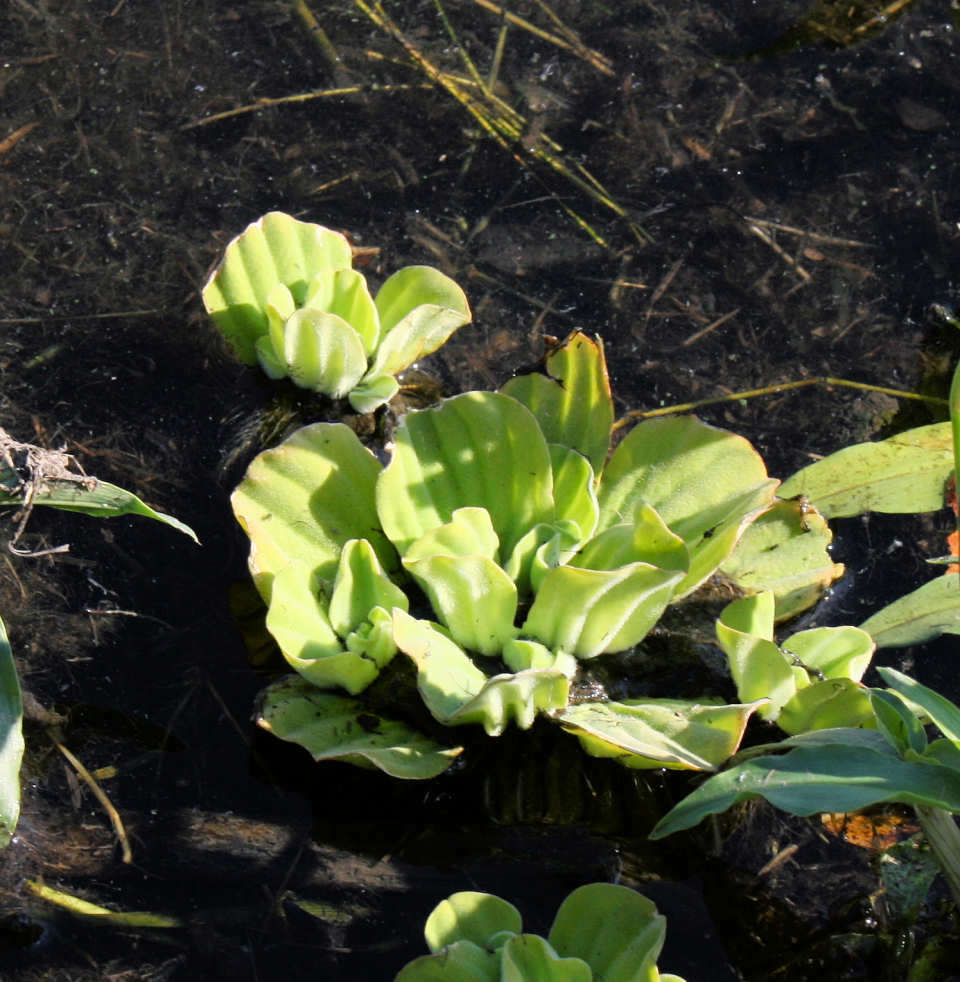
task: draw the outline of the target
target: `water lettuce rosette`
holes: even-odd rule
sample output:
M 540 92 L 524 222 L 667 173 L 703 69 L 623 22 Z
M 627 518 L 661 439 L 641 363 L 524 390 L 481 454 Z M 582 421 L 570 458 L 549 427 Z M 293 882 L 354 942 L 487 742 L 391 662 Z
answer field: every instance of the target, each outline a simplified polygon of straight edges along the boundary
M 526 729 L 541 714 L 577 736 L 588 753 L 614 757 L 629 766 L 714 769 L 734 752 L 757 701 L 733 705 L 655 699 L 569 703 L 571 681 L 588 660 L 634 647 L 650 632 L 668 604 L 691 593 L 729 559 L 746 527 L 772 504 L 776 486 L 749 442 L 689 416 L 649 420 L 637 425 L 607 458 L 614 418 L 602 347 L 576 333 L 548 359 L 549 374 L 514 378 L 501 392 L 468 392 L 402 418 L 385 467 L 344 424 L 314 423 L 258 457 L 233 497 L 234 511 L 251 540 L 250 569 L 268 608 L 267 625 L 297 675 L 277 682 L 261 695 L 258 722 L 273 733 L 306 746 L 317 759 L 337 758 L 379 767 L 400 777 L 430 777 L 446 768 L 463 748 L 439 743 L 404 720 L 370 709 L 362 694 L 396 656 L 405 657 L 415 670 L 417 690 L 432 718 L 445 726 L 478 724 L 495 737 L 512 721 Z

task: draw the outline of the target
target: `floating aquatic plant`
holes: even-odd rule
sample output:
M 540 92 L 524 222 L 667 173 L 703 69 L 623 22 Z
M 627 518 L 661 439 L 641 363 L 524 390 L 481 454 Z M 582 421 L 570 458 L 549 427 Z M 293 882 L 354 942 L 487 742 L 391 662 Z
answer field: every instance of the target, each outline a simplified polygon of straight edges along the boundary
M 771 506 L 777 485 L 748 441 L 689 417 L 650 420 L 635 427 L 607 458 L 614 415 L 601 346 L 578 332 L 549 357 L 548 372 L 515 378 L 500 392 L 468 392 L 404 417 L 394 435 L 391 459 L 385 467 L 344 424 L 314 423 L 255 459 L 232 499 L 236 515 L 251 540 L 250 569 L 268 608 L 267 626 L 297 676 L 281 679 L 261 695 L 257 719 L 269 731 L 307 747 L 316 758 L 372 764 L 401 777 L 430 777 L 446 768 L 463 748 L 435 742 L 397 705 L 394 713 L 364 699 L 365 691 L 400 653 L 415 671 L 417 692 L 435 722 L 448 726 L 478 724 L 495 737 L 512 721 L 524 729 L 543 715 L 577 736 L 588 753 L 614 757 L 629 766 L 714 769 L 736 749 L 748 718 L 763 701 L 721 706 L 709 698 L 570 701 L 571 683 L 592 659 L 630 649 L 643 640 L 671 602 L 687 596 L 730 559 L 745 529 Z
M 299 221 L 284 213 L 272 212 L 253 223 L 227 246 L 224 257 L 201 292 L 205 307 L 241 362 L 260 365 L 272 379 L 288 377 L 297 385 L 336 398 L 346 397 L 357 412 L 368 413 L 390 400 L 398 390 L 397 374 L 442 345 L 456 329 L 470 322 L 471 313 L 464 293 L 454 281 L 431 266 L 409 266 L 391 275 L 373 298 L 362 273 L 352 268 L 352 247 L 342 234 L 316 224 Z
M 677 975 L 660 975 L 656 963 L 664 942 L 667 924 L 651 900 L 624 886 L 595 882 L 576 889 L 561 903 L 547 938 L 523 932 L 521 914 L 512 904 L 494 895 L 471 891 L 456 893 L 440 903 L 427 918 L 424 935 L 431 954 L 413 960 L 398 973 L 394 982 L 554 982 L 589 982 L 602 979 L 608 982 L 684 982 Z

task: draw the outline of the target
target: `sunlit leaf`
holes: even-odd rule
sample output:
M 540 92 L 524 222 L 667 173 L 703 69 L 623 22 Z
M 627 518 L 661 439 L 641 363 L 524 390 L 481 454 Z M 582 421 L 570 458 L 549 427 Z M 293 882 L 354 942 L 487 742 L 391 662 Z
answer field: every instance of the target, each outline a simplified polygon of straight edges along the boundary
M 182 920 L 166 915 L 138 911 L 132 912 L 114 911 L 76 896 L 61 891 L 42 883 L 26 879 L 25 884 L 34 895 L 55 905 L 73 915 L 97 922 L 128 928 L 170 929 L 184 926 Z
M 562 445 L 580 452 L 589 460 L 595 472 L 599 472 L 607 455 L 613 420 L 613 403 L 602 345 L 577 330 L 548 356 L 546 364 L 549 376 L 536 373 L 515 377 L 500 390 L 525 404 L 535 415 L 548 442 Z
M 819 746 L 798 747 L 782 755 L 765 755 L 756 757 L 713 776 L 671 810 L 652 831 L 651 838 L 657 839 L 696 825 L 707 815 L 723 812 L 734 805 L 760 796 L 779 809 L 803 816 L 821 812 L 850 812 L 881 802 L 892 802 L 941 808 L 956 812 L 960 809 L 960 773 L 932 761 L 904 761 L 894 755 L 891 747 L 886 754 L 860 745 L 827 744 Z
M 732 554 L 722 565 L 721 571 L 748 593 L 771 591 L 776 599 L 776 620 L 783 620 L 796 615 L 816 603 L 830 584 L 844 573 L 844 565 L 832 562 L 828 552 L 833 536 L 825 520 L 811 505 L 801 509 L 799 502 L 779 500 L 746 528 Z
M 549 942 L 560 955 L 582 959 L 589 965 L 594 979 L 602 979 L 606 982 L 656 982 L 660 978 L 655 966 L 665 939 L 666 921 L 652 901 L 628 887 L 605 883 L 594 883 L 577 888 L 561 904 L 549 934 Z
M 587 982 L 591 982 L 593 976 L 589 966 L 579 958 L 565 958 L 558 955 L 544 938 L 531 934 L 522 934 L 511 937 L 503 947 L 501 982 Z
M 666 570 L 644 563 L 633 563 L 614 570 L 581 569 L 571 566 L 559 566 L 547 572 L 538 588 L 534 602 L 521 629 L 522 635 L 538 640 L 551 649 L 568 651 L 579 658 L 591 658 L 604 653 L 623 651 L 638 643 L 659 619 L 684 575 L 683 570 Z
M 872 511 L 886 513 L 912 513 L 938 510 L 943 507 L 946 482 L 954 468 L 951 423 L 945 422 L 916 428 L 881 441 L 864 443 L 844 448 L 801 470 L 784 482 L 779 493 L 784 499 L 804 494 L 825 518 L 845 517 Z
M 20 811 L 20 770 L 24 747 L 22 728 L 23 707 L 18 676 L 3 622 L 0 620 L 0 850 L 8 845 L 16 828 Z
M 285 322 L 283 357 L 287 375 L 296 385 L 319 392 L 334 398 L 341 398 L 347 395 L 365 373 L 367 366 L 366 354 L 360 336 L 349 323 L 333 313 L 304 307 L 296 312 Z
M 501 982 L 501 952 L 491 952 L 471 941 L 459 941 L 440 952 L 420 957 L 409 963 L 395 976 L 394 982 Z
M 316 272 L 326 268 L 347 269 L 352 265 L 351 248 L 344 236 L 316 224 L 301 222 L 283 213 L 274 212 L 263 216 L 230 242 L 221 261 L 201 292 L 205 308 L 233 348 L 238 358 L 248 364 L 256 363 L 255 345 L 257 338 L 268 332 L 266 308 L 267 298 L 278 283 L 286 285 L 298 306 L 303 304 L 310 281 Z
M 494 895 L 473 891 L 463 891 L 452 895 L 438 904 L 427 918 L 424 933 L 430 951 L 434 953 L 459 941 L 466 940 L 486 948 L 494 936 L 503 932 L 518 934 L 522 929 L 522 919 L 520 913 L 514 905 Z
M 436 408 L 409 412 L 396 430 L 394 454 L 377 483 L 377 506 L 382 527 L 402 555 L 423 533 L 449 522 L 455 510 L 467 506 L 486 508 L 500 541 L 500 559 L 510 555 L 516 542 L 535 524 L 553 520 L 552 473 L 548 447 L 534 417 L 518 401 L 497 393 L 469 392 L 449 399 Z
M 356 765 L 376 767 L 394 777 L 408 779 L 425 779 L 433 777 L 447 769 L 462 751 L 463 747 L 444 747 L 403 723 L 372 712 L 361 702 L 349 697 L 322 691 L 298 676 L 289 676 L 269 686 L 259 694 L 256 718 L 258 725 L 279 738 L 302 746 L 318 761 L 339 759 Z
M 338 566 L 330 599 L 329 612 L 330 623 L 342 639 L 366 622 L 372 608 L 381 607 L 390 610 L 395 606 L 408 610 L 409 602 L 404 592 L 386 576 L 373 548 L 366 539 L 354 539 L 345 543 Z
M 777 719 L 777 724 L 786 732 L 792 734 L 818 729 L 828 729 L 843 726 L 855 727 L 873 723 L 874 716 L 868 689 L 849 678 L 827 678 L 800 689 L 783 707 Z
M 952 741 L 960 741 L 960 709 L 950 700 L 906 675 L 892 668 L 880 667 L 878 672 L 890 688 L 921 708 L 946 737 Z
M 679 700 L 648 699 L 572 705 L 553 715 L 560 724 L 579 738 L 585 751 L 593 756 L 614 758 L 629 767 L 714 770 L 736 752 L 749 718 L 759 704 L 741 705 L 708 705 Z
M 260 594 L 269 602 L 273 576 L 294 557 L 308 566 L 313 590 L 323 581 L 333 583 L 342 546 L 350 539 L 368 539 L 385 571 L 397 570 L 399 564 L 393 548 L 380 531 L 374 504 L 374 487 L 382 467 L 373 454 L 364 448 L 354 432 L 343 424 L 319 423 L 300 429 L 277 447 L 257 455 L 231 499 L 236 517 L 251 541 L 249 565 Z
M 932 580 L 915 590 L 899 598 L 863 622 L 860 627 L 872 636 L 878 647 L 896 647 L 923 643 L 945 633 L 960 634 L 960 573 L 947 573 Z

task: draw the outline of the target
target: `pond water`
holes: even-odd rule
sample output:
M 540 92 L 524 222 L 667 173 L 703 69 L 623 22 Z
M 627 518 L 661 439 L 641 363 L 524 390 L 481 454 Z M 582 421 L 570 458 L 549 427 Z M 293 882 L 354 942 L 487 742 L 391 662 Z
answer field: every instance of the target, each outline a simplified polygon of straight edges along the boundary
M 434 3 L 389 4 L 394 31 L 353 2 L 314 2 L 312 31 L 302 3 L 11 0 L 0 42 L 0 425 L 19 440 L 68 449 L 86 469 L 191 524 L 203 545 L 139 519 L 99 522 L 58 512 L 33 513 L 22 543 L 36 549 L 69 543 L 69 552 L 0 561 L 0 606 L 29 695 L 23 815 L 16 839 L 0 858 L 0 977 L 6 980 L 388 978 L 423 950 L 422 921 L 438 900 L 459 889 L 491 890 L 518 904 L 531 930 L 546 931 L 560 899 L 581 882 L 615 880 L 646 891 L 669 917 L 662 968 L 696 980 L 900 977 L 931 938 L 955 946 L 955 926 L 938 884 L 914 926 L 885 922 L 871 850 L 844 841 L 817 823 L 757 808 L 720 827 L 651 846 L 644 833 L 691 784 L 685 777 L 631 776 L 607 761 L 582 761 L 550 733 L 508 734 L 448 777 L 413 785 L 310 759 L 255 730 L 249 712 L 269 669 L 251 666 L 236 605 L 246 579 L 246 548 L 227 499 L 275 406 L 274 389 L 226 355 L 203 314 L 197 290 L 228 239 L 274 208 L 348 232 L 374 281 L 409 263 L 431 263 L 454 275 L 470 296 L 475 322 L 420 367 L 444 393 L 498 385 L 541 358 L 545 337 L 578 329 L 603 335 L 618 411 L 677 404 L 819 375 L 942 394 L 960 341 L 927 317 L 931 305 L 958 303 L 958 22 L 955 2 L 742 4 L 734 0 L 514 3 L 505 17 L 468 0 L 444 3 L 454 43 Z M 850 442 L 931 420 L 927 410 L 874 393 L 817 387 L 709 407 L 699 415 L 751 439 L 778 478 Z M 843 522 L 834 555 L 853 575 L 820 620 L 853 623 L 925 578 L 949 519 L 938 516 Z M 443 84 L 442 73 L 470 76 L 463 51 L 501 99 L 523 118 L 501 147 Z M 119 911 L 151 911 L 181 919 L 178 929 L 125 929 L 78 920 L 31 895 L 28 879 Z M 880 654 L 956 700 L 960 690 L 947 645 L 938 650 Z M 109 818 L 56 748 L 57 739 L 98 775 L 128 834 L 133 861 L 124 864 Z M 287 395 L 285 420 L 332 418 L 342 409 Z M 551 760 L 566 780 L 548 782 L 540 761 Z

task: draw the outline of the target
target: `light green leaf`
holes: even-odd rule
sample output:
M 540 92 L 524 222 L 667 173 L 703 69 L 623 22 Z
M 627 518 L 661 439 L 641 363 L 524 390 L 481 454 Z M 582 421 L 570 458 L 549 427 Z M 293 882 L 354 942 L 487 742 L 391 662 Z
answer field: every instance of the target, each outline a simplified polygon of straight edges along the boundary
M 759 704 L 739 705 L 709 705 L 679 700 L 648 699 L 572 705 L 553 715 L 564 728 L 578 737 L 585 751 L 592 756 L 613 757 L 628 767 L 645 769 L 665 767 L 675 769 L 714 770 L 736 752 L 749 718 Z
M 545 669 L 558 671 L 571 679 L 576 675 L 579 663 L 574 656 L 562 651 L 554 652 L 539 642 L 523 639 L 512 639 L 504 645 L 501 657 L 505 665 L 514 673 L 519 673 L 529 669 Z
M 589 966 L 579 958 L 561 958 L 544 938 L 531 934 L 522 934 L 511 937 L 503 947 L 501 982 L 591 982 L 593 976 Z
M 868 690 L 857 682 L 847 678 L 830 678 L 804 686 L 783 707 L 776 722 L 786 733 L 795 734 L 811 730 L 836 728 L 841 726 L 856 727 L 874 723 L 874 716 Z
M 501 982 L 501 956 L 499 952 L 490 952 L 470 941 L 459 941 L 438 953 L 420 957 L 409 963 L 395 976 L 394 982 Z
M 433 717 L 447 726 L 481 723 L 488 735 L 499 736 L 512 719 L 523 729 L 530 728 L 536 715 L 563 707 L 568 700 L 569 680 L 560 670 L 533 669 L 515 674 L 504 674 L 488 677 L 474 665 L 466 655 L 435 626 L 425 621 L 419 621 L 398 610 L 394 610 L 394 635 L 397 646 L 416 663 L 418 671 L 418 689 Z
M 488 513 L 484 508 L 464 507 L 455 509 L 449 522 L 431 529 L 413 543 L 404 555 L 404 561 L 411 562 L 437 555 L 456 557 L 481 556 L 491 559 L 496 558 L 499 541 Z
M 594 979 L 601 979 L 605 982 L 656 982 L 660 978 L 655 965 L 665 938 L 666 922 L 651 900 L 626 887 L 607 883 L 594 883 L 577 888 L 561 904 L 549 934 L 549 942 L 560 955 L 582 959 L 589 965 Z
M 374 503 L 374 487 L 382 467 L 374 455 L 364 448 L 354 432 L 343 424 L 318 423 L 299 430 L 277 447 L 257 455 L 231 499 L 236 517 L 251 541 L 250 568 L 260 594 L 269 603 L 273 576 L 293 558 L 308 565 L 313 590 L 334 580 L 342 547 L 349 539 L 367 539 L 372 545 L 383 569 L 390 573 L 400 567 L 395 552 L 380 530 Z
M 643 562 L 665 570 L 687 572 L 689 561 L 688 551 L 682 539 L 671 531 L 652 507 L 642 502 L 635 509 L 632 522 L 610 527 L 586 543 L 570 561 L 570 566 L 596 570 L 615 570 L 632 563 Z
M 311 283 L 304 305 L 326 311 L 337 316 L 352 327 L 360 338 L 366 357 L 373 354 L 380 338 L 379 316 L 363 275 L 354 269 L 331 269 L 320 271 Z
M 783 642 L 783 649 L 796 656 L 806 668 L 820 671 L 827 679 L 845 678 L 859 682 L 868 668 L 876 646 L 868 633 L 856 627 L 843 626 L 839 627 L 823 627 L 806 630 L 793 634 Z
M 558 444 L 549 444 L 553 474 L 553 492 L 557 520 L 569 520 L 575 523 L 580 532 L 580 540 L 585 541 L 593 535 L 599 518 L 599 508 L 594 488 L 594 474 L 589 462 L 581 453 Z
M 766 755 L 754 758 L 711 777 L 670 811 L 655 827 L 650 837 L 658 839 L 698 824 L 707 815 L 723 812 L 734 805 L 761 796 L 781 810 L 804 816 L 820 812 L 849 812 L 882 802 L 893 802 L 947 809 L 954 812 L 960 810 L 960 773 L 933 762 L 906 762 L 888 753 L 879 753 L 866 747 L 831 744 L 821 746 L 799 747 L 783 755 Z
M 295 312 L 285 323 L 283 357 L 288 376 L 298 386 L 319 392 L 334 398 L 341 398 L 347 395 L 365 373 L 367 366 L 366 354 L 360 336 L 350 324 L 335 314 L 312 308 L 303 308 Z
M 272 212 L 253 223 L 227 246 L 223 259 L 209 279 L 202 292 L 205 308 L 240 360 L 248 364 L 256 363 L 255 342 L 269 330 L 266 309 L 267 299 L 278 284 L 286 284 L 298 306 L 303 304 L 310 280 L 321 269 L 348 269 L 352 264 L 351 248 L 344 236 L 318 225 L 297 221 L 287 214 Z
M 508 575 L 516 582 L 519 595 L 525 596 L 538 589 L 546 572 L 570 560 L 582 543 L 581 529 L 574 521 L 562 520 L 552 524 L 538 523 L 519 539 L 503 566 Z
M 517 377 L 509 381 L 501 391 L 526 405 L 536 417 L 548 442 L 562 445 L 582 453 L 590 462 L 595 473 L 603 467 L 609 446 L 613 420 L 613 404 L 602 344 L 599 340 L 594 341 L 581 332 L 575 331 L 547 358 L 546 365 L 550 377 L 536 373 Z
M 41 505 L 98 518 L 107 518 L 128 515 L 137 515 L 158 521 L 184 533 L 198 543 L 197 536 L 191 528 L 173 517 L 154 510 L 132 493 L 112 484 L 92 478 L 85 480 L 67 480 L 47 479 L 36 490 L 32 501 L 33 505 Z M 9 468 L 0 465 L 0 506 L 23 506 L 24 496 L 19 479 Z
M 747 527 L 732 554 L 722 565 L 722 572 L 748 593 L 772 591 L 776 599 L 776 620 L 783 620 L 796 615 L 816 603 L 831 583 L 844 573 L 844 565 L 832 562 L 828 552 L 833 536 L 825 520 L 811 505 L 801 509 L 799 502 L 779 500 Z
M 329 622 L 326 602 L 311 590 L 309 568 L 304 564 L 292 562 L 277 573 L 273 581 L 272 596 L 266 619 L 267 628 L 276 640 L 287 662 L 307 681 L 320 688 L 342 687 L 352 694 L 360 693 L 376 678 L 382 666 L 360 652 L 344 650 L 342 643 Z M 387 653 L 391 658 L 395 648 Z
M 591 658 L 604 653 L 626 650 L 641 641 L 659 619 L 684 575 L 682 570 L 666 570 L 644 563 L 633 563 L 615 570 L 596 570 L 559 566 L 547 572 L 539 586 L 534 602 L 520 633 L 540 641 L 551 649 L 568 651 L 579 658 Z
M 716 622 L 717 641 L 726 654 L 739 699 L 745 703 L 760 699 L 770 700 L 758 710 L 762 719 L 775 720 L 783 707 L 796 693 L 799 685 L 805 684 L 805 674 L 802 669 L 792 665 L 772 639 L 775 600 L 771 591 L 742 598 L 727 605 Z
M 393 375 L 383 375 L 373 378 L 367 378 L 359 383 L 349 394 L 348 400 L 352 408 L 359 414 L 369 414 L 388 402 L 399 392 L 400 384 Z
M 601 530 L 628 521 L 639 502 L 651 505 L 671 529 L 685 541 L 690 551 L 690 571 L 678 590 L 678 597 L 688 595 L 728 558 L 747 525 L 772 503 L 777 482 L 768 479 L 762 459 L 747 440 L 703 423 L 691 415 L 642 421 L 617 447 L 601 477 L 599 493 Z
M 945 633 L 960 634 L 960 574 L 947 573 L 932 580 L 915 590 L 899 598 L 863 622 L 860 627 L 872 636 L 878 647 L 896 647 L 923 643 Z
M 448 768 L 462 751 L 463 747 L 444 747 L 400 722 L 369 711 L 362 702 L 352 698 L 322 691 L 298 676 L 289 676 L 269 686 L 260 693 L 256 715 L 257 724 L 280 739 L 303 746 L 318 761 L 337 759 L 360 766 L 373 766 L 394 777 L 406 779 L 426 779 L 434 777 Z
M 467 506 L 486 508 L 500 541 L 500 559 L 510 555 L 517 541 L 535 524 L 553 520 L 552 473 L 548 447 L 532 414 L 517 401 L 497 393 L 469 392 L 445 401 L 439 407 L 407 413 L 396 432 L 393 456 L 377 483 L 377 506 L 381 525 L 402 556 L 423 533 L 449 522 L 455 510 Z
M 375 302 L 379 313 L 382 335 L 386 336 L 422 305 L 432 305 L 458 313 L 463 318 L 462 323 L 467 323 L 471 316 L 468 301 L 463 291 L 456 282 L 435 268 L 421 265 L 413 265 L 395 272 L 384 282 L 377 294 Z
M 885 513 L 912 513 L 938 510 L 943 507 L 945 485 L 954 468 L 951 423 L 945 422 L 916 428 L 878 442 L 869 442 L 847 447 L 801 470 L 785 481 L 780 490 L 781 497 L 806 496 L 826 518 L 845 517 L 871 511 Z
M 518 602 L 516 586 L 507 574 L 494 562 L 485 556 L 463 556 L 433 555 L 411 562 L 406 556 L 403 561 L 405 567 L 425 592 L 440 622 L 447 628 L 458 645 L 481 655 L 492 656 L 499 654 L 504 644 L 518 634 L 514 622 Z
M 409 610 L 409 602 L 404 592 L 386 576 L 373 548 L 366 539 L 354 539 L 345 543 L 340 558 L 329 606 L 329 618 L 333 628 L 341 638 L 345 638 L 368 620 L 370 611 L 377 606 L 390 610 L 394 607 Z
M 22 728 L 23 707 L 18 676 L 4 625 L 0 620 L 0 850 L 8 845 L 16 828 L 20 811 L 20 784 L 19 777 L 24 747 Z
M 952 741 L 960 741 L 960 708 L 945 697 L 904 674 L 892 668 L 881 667 L 877 670 L 888 686 L 900 695 L 920 707 L 947 738 Z
M 515 906 L 495 895 L 472 891 L 462 891 L 454 894 L 437 905 L 426 920 L 424 935 L 430 951 L 435 953 L 459 941 L 467 940 L 481 947 L 488 947 L 493 936 L 506 932 L 518 935 L 522 929 L 522 917 Z

